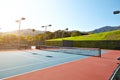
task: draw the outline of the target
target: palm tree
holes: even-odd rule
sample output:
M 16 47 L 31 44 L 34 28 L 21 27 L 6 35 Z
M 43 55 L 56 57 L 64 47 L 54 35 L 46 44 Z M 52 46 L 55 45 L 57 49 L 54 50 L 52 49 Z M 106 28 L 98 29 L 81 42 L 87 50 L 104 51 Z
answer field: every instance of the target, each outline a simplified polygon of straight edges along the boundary
M 35 43 L 34 39 L 35 41 L 35 34 L 34 36 L 35 29 L 32 29 L 33 35 L 33 46 Z

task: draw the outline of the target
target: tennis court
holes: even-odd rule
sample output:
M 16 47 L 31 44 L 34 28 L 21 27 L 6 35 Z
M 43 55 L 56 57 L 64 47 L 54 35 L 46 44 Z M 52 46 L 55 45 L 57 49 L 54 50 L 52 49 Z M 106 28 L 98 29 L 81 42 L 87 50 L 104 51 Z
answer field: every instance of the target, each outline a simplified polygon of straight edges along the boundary
M 0 79 L 4 79 L 9 78 L 11 77 L 20 75 L 31 72 L 44 69 L 50 67 L 51 67 L 62 64 L 75 61 L 76 60 L 78 60 L 90 57 L 91 56 L 95 56 L 99 53 L 98 49 L 97 51 L 93 51 L 93 49 L 91 52 L 87 50 L 85 51 L 86 50 L 81 51 L 83 50 L 78 51 L 74 49 L 68 50 L 70 49 L 63 50 L 64 49 L 60 50 L 56 50 L 58 51 L 54 50 L 28 50 L 14 51 L 4 52 L 0 52 Z M 88 52 L 92 54 L 95 54 L 93 55 L 86 56 L 79 54 L 71 54 L 75 52 L 76 53 L 80 52 L 80 51 L 84 53 L 88 53 Z M 102 50 L 101 53 L 105 53 L 107 51 Z

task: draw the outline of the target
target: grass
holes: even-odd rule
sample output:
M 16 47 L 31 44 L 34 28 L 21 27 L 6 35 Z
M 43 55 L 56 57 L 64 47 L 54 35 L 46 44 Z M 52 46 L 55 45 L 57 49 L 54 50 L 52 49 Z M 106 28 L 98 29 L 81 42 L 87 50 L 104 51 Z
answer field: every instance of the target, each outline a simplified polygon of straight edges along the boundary
M 75 41 L 82 40 L 120 40 L 120 30 L 116 30 L 114 31 L 104 32 L 100 33 L 92 34 L 81 36 L 71 37 L 63 38 L 64 41 L 65 40 L 71 40 Z M 47 41 L 60 41 L 63 39 L 61 38 L 57 38 L 59 39 L 52 39 Z

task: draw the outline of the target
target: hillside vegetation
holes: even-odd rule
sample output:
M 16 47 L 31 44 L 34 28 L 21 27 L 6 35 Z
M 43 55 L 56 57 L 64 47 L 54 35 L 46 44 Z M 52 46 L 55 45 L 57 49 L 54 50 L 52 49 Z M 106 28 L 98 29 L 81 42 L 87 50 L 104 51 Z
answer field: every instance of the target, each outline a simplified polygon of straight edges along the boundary
M 63 38 L 64 41 L 65 40 L 74 40 L 72 41 L 81 40 L 120 40 L 120 30 L 116 30 L 114 31 L 104 32 L 100 33 L 92 34 L 81 36 L 71 37 Z M 59 41 L 62 40 L 62 38 L 57 38 L 59 39 L 52 39 L 48 41 L 55 41 L 53 40 L 57 41 L 55 40 Z

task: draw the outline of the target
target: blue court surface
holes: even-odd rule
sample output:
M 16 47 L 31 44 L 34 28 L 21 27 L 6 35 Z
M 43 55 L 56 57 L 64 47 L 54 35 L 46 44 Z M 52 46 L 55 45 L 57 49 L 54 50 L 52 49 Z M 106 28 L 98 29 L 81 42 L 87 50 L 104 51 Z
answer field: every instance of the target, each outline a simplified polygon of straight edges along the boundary
M 91 56 L 76 55 L 74 54 L 68 54 L 61 52 L 43 51 L 45 50 L 21 50 L 23 51 L 18 51 L 0 52 L 0 79 L 3 79 L 14 76 L 19 75 L 33 71 L 34 71 L 47 68 L 50 67 L 72 61 L 81 59 L 86 58 Z M 104 52 L 103 50 L 102 53 Z

